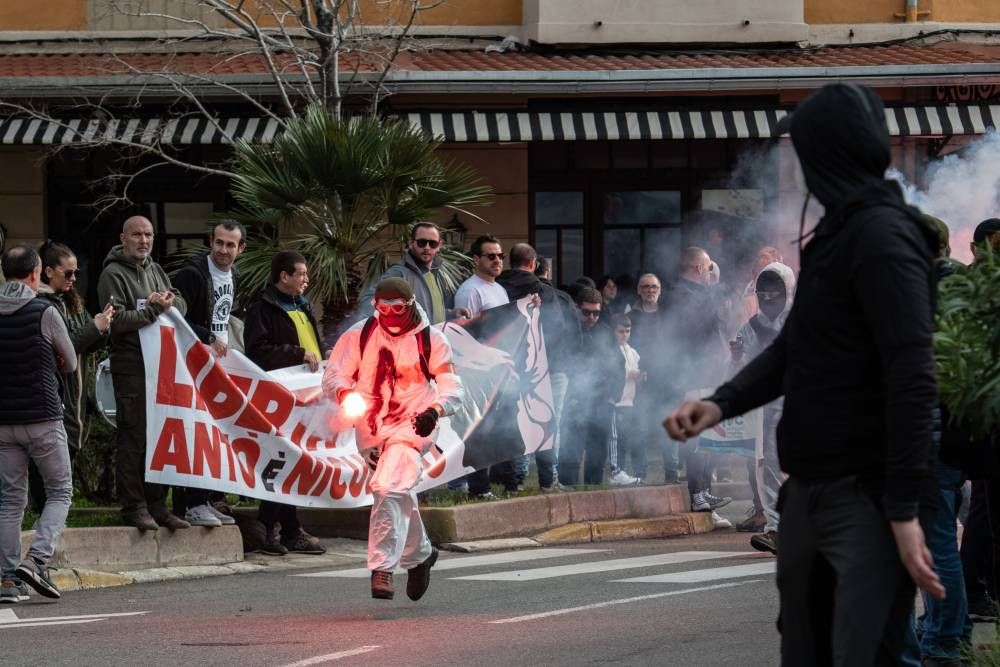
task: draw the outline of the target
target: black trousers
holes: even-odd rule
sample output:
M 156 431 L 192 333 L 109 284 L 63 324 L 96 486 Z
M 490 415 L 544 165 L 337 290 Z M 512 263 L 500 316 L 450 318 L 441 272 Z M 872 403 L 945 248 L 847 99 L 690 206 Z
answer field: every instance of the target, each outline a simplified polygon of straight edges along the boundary
M 614 407 L 610 404 L 569 398 L 563 411 L 564 421 L 568 427 L 561 435 L 559 458 L 559 480 L 562 485 L 579 485 L 581 462 L 583 466 L 583 484 L 598 485 L 603 483 L 608 454 L 608 448 Z
M 167 515 L 166 499 L 167 486 L 145 482 L 146 434 L 145 382 L 144 376 L 114 375 L 113 382 L 116 405 L 117 438 L 116 457 L 116 467 L 118 498 L 125 515 L 141 510 L 147 510 L 155 518 Z
M 270 501 L 260 501 L 258 520 L 266 527 L 268 531 L 272 531 L 276 523 L 281 523 L 281 541 L 293 539 L 299 532 L 302 527 L 297 516 L 297 507 L 293 505 L 282 504 Z
M 783 485 L 778 504 L 780 515 L 777 566 L 777 583 L 780 595 L 781 664 L 791 666 L 857 666 L 898 664 L 904 641 L 904 635 L 914 601 L 915 587 L 901 563 L 889 524 L 871 496 L 851 477 L 828 481 L 805 481 L 792 477 Z
M 965 581 L 967 596 L 970 603 L 981 603 L 987 596 L 998 599 L 998 581 L 997 570 L 1000 565 L 1000 546 L 993 537 L 1000 532 L 1000 480 L 975 480 L 972 485 L 972 492 L 969 514 L 965 523 L 960 553 Z

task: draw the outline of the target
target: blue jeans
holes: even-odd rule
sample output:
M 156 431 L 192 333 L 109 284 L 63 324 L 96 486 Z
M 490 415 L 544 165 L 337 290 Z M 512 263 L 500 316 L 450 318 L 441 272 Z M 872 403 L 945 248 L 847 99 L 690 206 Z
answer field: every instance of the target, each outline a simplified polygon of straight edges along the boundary
M 550 376 L 551 387 L 553 400 L 553 408 L 556 421 L 556 439 L 551 449 L 537 452 L 535 456 L 538 472 L 539 486 L 543 488 L 550 488 L 558 476 L 558 462 L 560 442 L 562 435 L 562 415 L 568 383 L 568 377 L 566 373 L 558 372 L 552 372 Z M 523 457 L 526 472 L 527 466 L 527 457 Z
M 939 488 L 939 507 L 933 523 L 926 537 L 926 542 L 934 560 L 934 568 L 946 590 L 946 599 L 937 601 L 921 591 L 925 612 L 916 622 L 922 656 L 950 659 L 959 659 L 962 655 L 962 649 L 971 639 L 972 625 L 969 619 L 962 566 L 957 546 L 956 519 L 961 498 L 962 474 L 960 470 L 938 462 L 935 470 Z

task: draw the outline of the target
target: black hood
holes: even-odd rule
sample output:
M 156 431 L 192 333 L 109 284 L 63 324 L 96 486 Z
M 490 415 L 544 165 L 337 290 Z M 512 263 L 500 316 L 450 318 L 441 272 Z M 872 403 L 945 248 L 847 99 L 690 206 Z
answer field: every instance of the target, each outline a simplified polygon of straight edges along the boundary
M 864 189 L 882 182 L 891 159 L 889 136 L 883 103 L 874 91 L 868 87 L 851 84 L 831 84 L 815 92 L 796 108 L 790 119 L 790 133 L 809 190 L 829 212 Z
M 513 301 L 532 293 L 540 293 L 542 290 L 540 279 L 531 272 L 519 269 L 508 269 L 503 271 L 497 279 L 497 282 L 506 290 L 511 301 Z

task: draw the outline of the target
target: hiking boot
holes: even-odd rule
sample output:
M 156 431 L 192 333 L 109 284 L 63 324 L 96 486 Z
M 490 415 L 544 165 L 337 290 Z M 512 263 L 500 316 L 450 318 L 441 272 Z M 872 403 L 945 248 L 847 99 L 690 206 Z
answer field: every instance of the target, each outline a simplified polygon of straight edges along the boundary
M 213 504 L 207 505 L 207 506 L 215 518 L 219 520 L 222 525 L 235 525 L 236 521 L 234 517 L 231 514 L 231 508 L 228 513 Z M 221 503 L 223 507 L 229 507 L 225 503 Z
M 374 570 L 371 575 L 371 594 L 373 598 L 380 599 L 393 599 L 394 595 L 393 580 L 393 573 L 390 571 Z
M 159 525 L 172 531 L 180 529 L 186 529 L 191 527 L 191 524 L 184 520 L 169 512 L 166 513 L 159 516 L 153 517 Z
M 326 553 L 326 548 L 321 545 L 318 540 L 307 533 L 304 530 L 300 529 L 298 534 L 290 539 L 282 540 L 281 545 L 286 548 L 288 552 L 316 555 L 320 555 Z
M 609 484 L 616 486 L 632 486 L 638 483 L 638 478 L 630 476 L 623 470 L 616 470 L 609 476 Z
M 406 590 L 407 595 L 411 600 L 416 601 L 422 597 L 428 588 L 430 579 L 430 570 L 436 562 L 439 554 L 438 550 L 433 547 L 430 556 L 418 566 L 408 570 Z
M 149 513 L 148 511 L 143 509 L 123 515 L 123 521 L 126 525 L 134 527 L 142 531 L 155 531 L 159 528 L 158 524 Z
M 711 515 L 713 521 L 714 529 L 725 529 L 732 528 L 732 523 L 727 519 L 723 517 L 716 512 L 712 510 Z
M 763 531 L 767 522 L 766 518 L 762 511 L 759 511 L 752 507 L 747 511 L 747 519 L 741 522 L 736 525 L 737 530 L 741 532 L 750 532 L 757 533 Z
M 758 534 L 751 537 L 750 542 L 751 546 L 755 549 L 762 552 L 768 552 L 777 556 L 778 542 L 778 536 L 776 531 L 768 531 L 763 533 Z
M 267 555 L 280 556 L 287 555 L 288 549 L 278 541 L 277 531 L 274 527 L 266 528 L 266 537 L 264 542 L 257 551 Z
M 0 584 L 0 603 L 7 603 L 14 604 L 28 600 L 30 596 L 27 586 L 18 578 L 16 579 L 4 579 Z
M 567 492 L 569 489 L 557 481 L 554 481 L 551 486 L 547 487 L 540 487 L 540 491 L 544 494 L 555 493 L 560 493 Z
M 21 581 L 32 588 L 41 595 L 50 598 L 57 599 L 61 597 L 61 593 L 51 580 L 48 567 L 39 563 L 32 558 L 29 558 L 22 561 L 16 570 L 16 572 Z
M 191 526 L 221 527 L 222 523 L 215 515 L 208 503 L 187 509 L 185 513 L 185 519 Z

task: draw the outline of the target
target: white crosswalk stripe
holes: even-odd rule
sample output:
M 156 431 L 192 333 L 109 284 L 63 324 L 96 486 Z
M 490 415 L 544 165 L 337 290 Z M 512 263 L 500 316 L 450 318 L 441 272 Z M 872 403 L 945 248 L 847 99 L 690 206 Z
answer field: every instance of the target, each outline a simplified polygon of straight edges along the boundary
M 763 562 L 725 567 L 686 571 L 614 580 L 616 582 L 641 583 L 672 583 L 677 584 L 696 583 L 755 576 L 774 573 L 776 569 L 776 560 L 769 560 Z
M 466 568 L 493 566 L 534 560 L 558 558 L 587 554 L 604 553 L 607 549 L 547 548 L 505 552 L 471 556 L 442 557 L 433 568 L 435 572 Z M 364 567 L 348 569 L 299 574 L 290 576 L 314 578 L 366 578 L 370 576 L 370 571 Z M 400 568 L 395 571 L 401 573 L 406 571 Z
M 522 570 L 489 573 L 452 577 L 454 579 L 488 581 L 526 581 L 583 574 L 589 574 L 664 565 L 668 565 L 748 555 L 740 552 L 720 552 L 704 551 L 702 552 L 681 552 L 629 558 L 596 561 Z

